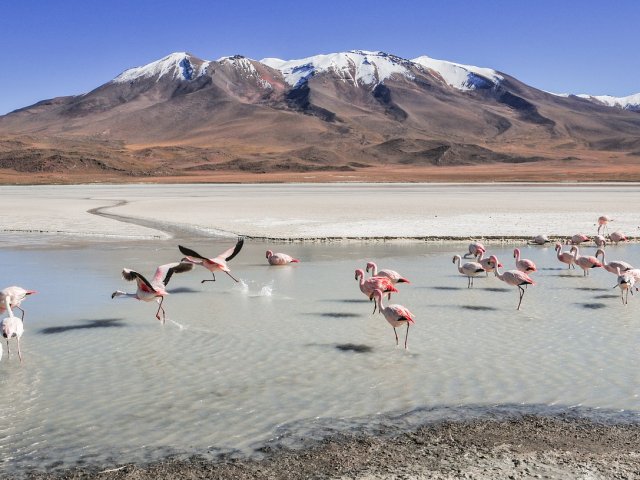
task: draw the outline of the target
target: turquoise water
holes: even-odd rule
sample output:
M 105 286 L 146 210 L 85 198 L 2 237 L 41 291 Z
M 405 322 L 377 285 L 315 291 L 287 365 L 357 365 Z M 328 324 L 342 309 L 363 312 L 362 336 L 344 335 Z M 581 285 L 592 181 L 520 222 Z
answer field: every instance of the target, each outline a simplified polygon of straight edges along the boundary
M 599 268 L 585 278 L 580 271 L 568 271 L 556 260 L 553 247 L 521 246 L 523 256 L 537 262 L 536 286 L 527 288 L 521 311 L 516 311 L 518 291 L 493 277 L 478 277 L 472 290 L 451 262 L 453 255 L 466 251 L 466 244 L 407 242 L 386 243 L 280 244 L 247 241 L 243 250 L 230 264 L 239 284 L 220 273 L 215 283 L 199 283 L 211 275 L 200 267 L 172 278 L 166 300 L 167 322 L 164 326 L 154 318 L 156 304 L 109 297 L 115 289 L 134 291 L 134 285 L 119 277 L 122 267 L 131 267 L 150 277 L 158 264 L 179 260 L 178 243 L 213 257 L 235 242 L 182 238 L 177 240 L 118 243 L 98 243 L 0 248 L 3 287 L 16 284 L 39 292 L 25 301 L 24 363 L 5 354 L 0 363 L 0 471 L 10 472 L 77 465 L 151 460 L 173 453 L 250 452 L 263 442 L 314 421 L 348 429 L 349 419 L 435 407 L 484 407 L 498 405 L 540 405 L 562 410 L 578 406 L 599 410 L 640 412 L 639 295 L 630 298 L 628 306 L 621 303 L 615 276 Z M 393 268 L 411 280 L 391 300 L 409 308 L 417 318 L 409 333 L 409 351 L 396 347 L 392 329 L 380 314 L 371 315 L 372 305 L 360 292 L 353 273 L 372 259 L 382 268 Z M 621 259 L 640 267 L 640 246 L 608 246 L 607 260 Z M 301 259 L 300 265 L 269 267 L 264 256 L 266 249 L 284 252 Z M 513 268 L 512 245 L 488 247 L 509 268 Z

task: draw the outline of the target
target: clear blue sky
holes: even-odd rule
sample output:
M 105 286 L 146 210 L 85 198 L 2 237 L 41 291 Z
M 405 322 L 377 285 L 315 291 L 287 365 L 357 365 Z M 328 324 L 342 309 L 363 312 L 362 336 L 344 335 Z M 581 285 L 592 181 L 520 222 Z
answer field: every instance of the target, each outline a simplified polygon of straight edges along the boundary
M 512 75 L 533 86 L 549 91 L 624 96 L 640 92 L 640 1 L 507 0 L 413 0 L 324 0 L 313 2 L 281 0 L 171 0 L 6 0 L 0 5 L 0 46 L 3 62 L 0 77 L 0 114 L 52 97 L 84 93 L 108 81 L 127 68 L 145 64 L 177 51 L 187 51 L 203 59 L 213 60 L 226 55 L 241 54 L 257 60 L 268 56 L 290 59 L 353 49 L 380 50 L 406 58 L 428 55 L 435 58 L 493 68 Z

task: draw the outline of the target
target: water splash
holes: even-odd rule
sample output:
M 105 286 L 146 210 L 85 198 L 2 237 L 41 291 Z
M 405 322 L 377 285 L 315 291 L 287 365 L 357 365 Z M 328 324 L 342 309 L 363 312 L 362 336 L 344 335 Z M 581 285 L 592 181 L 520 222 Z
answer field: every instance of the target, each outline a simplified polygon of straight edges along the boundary
M 273 280 L 266 285 L 256 284 L 257 283 L 252 281 L 249 283 L 245 282 L 242 278 L 235 286 L 235 290 L 249 297 L 271 297 L 273 293 Z

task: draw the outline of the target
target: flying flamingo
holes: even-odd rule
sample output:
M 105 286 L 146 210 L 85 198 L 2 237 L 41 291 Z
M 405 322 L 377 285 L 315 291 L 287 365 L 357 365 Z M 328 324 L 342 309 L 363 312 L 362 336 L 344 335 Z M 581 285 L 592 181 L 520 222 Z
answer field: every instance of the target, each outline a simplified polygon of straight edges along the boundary
M 602 233 L 605 234 L 606 229 L 607 231 L 607 226 L 608 222 L 613 221 L 609 216 L 605 215 L 598 217 L 598 226 L 597 233 L 600 234 L 602 228 Z
M 281 253 L 274 253 L 270 250 L 266 250 L 266 257 L 270 265 L 284 265 L 290 263 L 298 263 L 300 259 L 296 259 L 287 254 Z
M 207 258 L 202 256 L 195 251 L 182 246 L 178 247 L 180 250 L 186 257 L 182 259 L 183 263 L 185 261 L 202 266 L 212 272 L 213 279 L 203 280 L 201 282 L 215 281 L 215 271 L 221 270 L 231 277 L 234 281 L 238 282 L 238 280 L 230 274 L 230 270 L 226 263 L 235 257 L 241 250 L 244 242 L 244 238 L 239 238 L 234 248 L 230 248 L 214 258 Z
M 603 266 L 596 257 L 592 256 L 583 256 L 579 255 L 579 248 L 575 245 L 571 247 L 571 252 L 575 252 L 574 254 L 575 262 L 579 267 L 583 269 L 583 276 L 589 276 L 589 270 L 593 268 L 599 268 Z
M 574 234 L 567 242 L 567 244 L 576 245 L 578 245 L 589 240 L 589 237 L 583 234 Z
M 609 237 L 611 241 L 615 243 L 616 245 L 620 242 L 624 242 L 629 240 L 628 239 L 621 231 L 615 231 L 611 233 Z
M 562 252 L 562 246 L 559 242 L 555 244 L 555 249 L 557 253 L 557 259 L 561 262 L 568 264 L 568 269 L 575 268 L 575 255 L 570 252 Z
M 485 271 L 483 267 L 480 263 L 476 262 L 467 262 L 461 265 L 461 259 L 460 255 L 454 255 L 452 263 L 457 263 L 458 272 L 468 277 L 468 288 L 473 288 L 473 278 L 481 273 Z M 496 261 L 493 265 L 497 265 Z
M 492 261 L 490 257 L 488 258 L 483 258 L 484 252 L 481 252 L 479 257 L 478 257 L 477 261 L 482 267 L 486 273 L 487 278 L 489 273 L 489 272 L 493 272 L 495 268 L 495 264 Z M 502 267 L 502 263 L 497 266 Z
M 366 266 L 366 272 L 372 271 L 372 277 L 385 277 L 390 279 L 393 284 L 400 283 L 410 283 L 410 281 L 402 276 L 396 271 L 388 269 L 383 269 L 378 271 L 376 263 L 372 262 L 368 262 Z
M 621 261 L 613 261 L 606 264 L 605 257 L 605 251 L 602 249 L 598 249 L 596 252 L 596 258 L 598 258 L 601 254 L 602 258 L 602 265 L 608 272 L 620 275 L 618 274 L 618 268 L 622 272 L 635 268 L 627 262 Z
M 528 259 L 520 259 L 520 249 L 516 248 L 514 251 L 514 257 L 516 261 L 516 269 L 525 273 L 531 273 L 537 271 L 536 266 L 534 262 Z
M 10 308 L 18 308 L 22 312 L 21 319 L 22 321 L 24 319 L 25 311 L 20 306 L 27 296 L 37 293 L 35 290 L 25 290 L 24 288 L 16 286 L 11 286 L 0 291 L 0 313 L 6 311 Z
M 469 252 L 464 255 L 463 258 L 469 258 L 469 256 L 476 257 L 478 257 L 481 253 L 485 253 L 486 249 L 484 245 L 479 242 L 475 241 L 470 244 L 468 248 Z
M 606 240 L 604 236 L 598 234 L 593 237 L 594 242 L 596 245 L 596 246 L 600 248 L 605 246 L 606 244 Z
M 529 285 L 527 284 L 535 285 L 535 282 L 525 273 L 521 271 L 517 270 L 508 270 L 501 274 L 500 275 L 499 268 L 496 268 L 494 272 L 496 277 L 508 284 L 513 286 L 517 286 L 519 290 L 519 301 L 517 309 L 519 311 L 521 304 L 525 291 L 522 287 L 524 285 Z M 498 264 L 498 260 L 496 256 L 492 256 L 496 264 Z
M 8 352 L 8 356 L 10 356 L 9 338 L 16 337 L 18 354 L 20 362 L 22 362 L 22 356 L 20 346 L 20 339 L 24 331 L 23 323 L 22 319 L 14 316 L 7 299 L 5 302 L 5 307 L 9 314 L 9 317 L 4 318 L 1 324 L 2 336 L 6 339 Z
M 626 305 L 628 302 L 628 296 L 630 291 L 633 295 L 633 288 L 635 284 L 636 280 L 635 276 L 627 271 L 621 272 L 619 267 L 616 272 L 617 274 L 617 285 L 612 288 L 620 287 L 621 293 L 621 297 L 622 303 Z
M 136 293 L 128 293 L 117 290 L 111 296 L 112 299 L 119 296 L 124 296 L 147 302 L 156 300 L 160 304 L 155 317 L 165 323 L 165 311 L 162 305 L 164 298 L 168 293 L 165 288 L 174 273 L 182 273 L 193 269 L 193 264 L 186 262 L 177 262 L 159 266 L 156 270 L 155 275 L 150 283 L 142 274 L 127 268 L 123 268 L 122 276 L 126 281 L 137 281 L 137 289 Z M 162 320 L 160 317 L 160 311 L 162 311 Z
M 391 280 L 385 277 L 371 277 L 367 279 L 364 278 L 364 271 L 358 268 L 355 272 L 355 279 L 359 281 L 360 290 L 371 300 L 373 299 L 373 294 L 376 289 L 388 294 L 389 298 L 392 292 L 398 292 L 391 281 Z M 376 304 L 374 304 L 373 314 L 376 309 Z
M 385 318 L 393 328 L 396 340 L 396 346 L 398 346 L 398 337 L 396 329 L 406 323 L 407 327 L 404 348 L 407 349 L 407 345 L 409 326 L 415 323 L 414 315 L 405 307 L 401 305 L 395 304 L 384 306 L 383 301 L 383 292 L 377 288 L 373 293 L 378 309 L 379 313 L 383 314 Z

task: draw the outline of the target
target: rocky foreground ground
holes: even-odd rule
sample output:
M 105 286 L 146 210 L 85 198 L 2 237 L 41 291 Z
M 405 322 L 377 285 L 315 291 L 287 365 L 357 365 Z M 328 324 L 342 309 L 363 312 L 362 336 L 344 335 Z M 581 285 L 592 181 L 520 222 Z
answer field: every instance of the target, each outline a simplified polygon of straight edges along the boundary
M 262 459 L 237 459 L 221 458 L 215 461 L 196 457 L 186 460 L 171 459 L 148 465 L 117 465 L 104 469 L 80 468 L 54 473 L 29 473 L 27 477 L 35 479 L 83 479 L 87 478 L 140 480 L 145 479 L 427 479 L 518 479 L 541 478 L 564 479 L 640 479 L 640 424 L 601 424 L 582 419 L 528 415 L 512 420 L 478 420 L 462 422 L 448 422 L 422 427 L 415 431 L 392 436 L 345 435 L 325 440 L 312 447 L 301 450 L 279 449 L 265 449 Z

